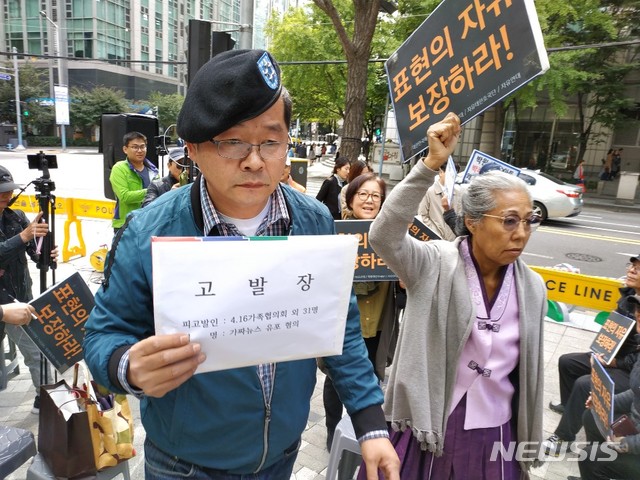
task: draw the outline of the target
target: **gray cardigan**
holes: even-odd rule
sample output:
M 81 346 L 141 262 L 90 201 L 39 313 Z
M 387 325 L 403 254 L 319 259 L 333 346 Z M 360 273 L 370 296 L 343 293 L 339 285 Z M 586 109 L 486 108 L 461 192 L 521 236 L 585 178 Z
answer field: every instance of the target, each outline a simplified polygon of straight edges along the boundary
M 462 258 L 458 250 L 461 240 L 420 242 L 407 234 L 407 226 L 426 190 L 433 182 L 436 173 L 419 161 L 406 178 L 392 191 L 371 227 L 369 238 L 373 248 L 406 285 L 408 298 L 384 405 L 386 418 L 395 429 L 411 428 L 424 449 L 441 454 L 460 355 L 469 336 L 476 317 L 475 310 L 471 301 Z M 540 276 L 528 268 L 519 258 L 515 263 L 515 276 L 520 315 L 520 358 L 515 381 L 517 405 L 513 413 L 517 418 L 517 441 L 542 441 L 543 405 L 543 321 L 547 307 L 545 286 Z M 531 462 L 521 464 L 525 472 L 531 466 Z

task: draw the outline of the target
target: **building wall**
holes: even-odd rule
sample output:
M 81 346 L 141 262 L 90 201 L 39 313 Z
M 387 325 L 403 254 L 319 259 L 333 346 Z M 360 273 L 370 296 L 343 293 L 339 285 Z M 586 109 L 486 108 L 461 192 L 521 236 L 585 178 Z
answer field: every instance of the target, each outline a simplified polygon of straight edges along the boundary
M 168 93 L 184 93 L 186 77 L 187 26 L 190 18 L 213 21 L 213 30 L 229 30 L 230 26 L 219 22 L 240 23 L 240 0 L 58 0 L 54 2 L 39 0 L 20 0 L 4 2 L 3 20 L 0 24 L 0 37 L 4 41 L 3 50 L 10 51 L 14 46 L 19 53 L 54 56 L 59 51 L 63 57 L 77 57 L 107 60 L 111 63 L 65 60 L 61 71 L 68 72 L 68 77 L 58 78 L 58 61 L 37 60 L 44 66 L 49 65 L 55 82 L 89 89 L 98 86 L 124 88 L 128 99 L 144 99 L 152 90 Z M 41 9 L 45 11 L 50 21 L 40 14 Z

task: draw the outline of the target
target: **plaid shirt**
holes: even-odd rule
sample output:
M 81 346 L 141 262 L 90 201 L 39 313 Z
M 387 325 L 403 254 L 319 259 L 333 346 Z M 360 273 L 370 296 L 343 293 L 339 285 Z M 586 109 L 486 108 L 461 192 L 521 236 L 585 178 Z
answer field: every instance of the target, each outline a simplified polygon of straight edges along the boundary
M 284 196 L 279 185 L 270 197 L 270 207 L 265 217 L 258 228 L 255 236 L 283 236 L 287 235 L 291 221 L 288 213 Z M 224 222 L 217 211 L 207 192 L 205 180 L 203 176 L 200 185 L 200 194 L 204 225 L 203 235 L 207 236 L 215 227 L 221 236 L 242 236 L 235 225 Z M 265 405 L 270 403 L 276 366 L 273 362 L 268 364 L 261 364 L 257 366 L 257 373 L 262 386 Z M 126 373 L 128 369 L 129 351 L 127 351 L 120 360 L 118 372 L 118 378 L 125 391 L 139 398 L 145 393 L 141 390 L 133 388 L 126 379 Z
M 287 235 L 291 221 L 286 206 L 284 196 L 279 185 L 270 197 L 270 206 L 267 214 L 256 231 L 256 236 L 283 236 Z M 223 222 L 208 194 L 204 177 L 202 177 L 200 188 L 201 201 L 204 224 L 204 235 L 206 236 L 216 227 L 221 236 L 242 236 L 235 225 Z M 276 365 L 272 363 L 257 365 L 257 373 L 262 386 L 265 405 L 270 404 Z

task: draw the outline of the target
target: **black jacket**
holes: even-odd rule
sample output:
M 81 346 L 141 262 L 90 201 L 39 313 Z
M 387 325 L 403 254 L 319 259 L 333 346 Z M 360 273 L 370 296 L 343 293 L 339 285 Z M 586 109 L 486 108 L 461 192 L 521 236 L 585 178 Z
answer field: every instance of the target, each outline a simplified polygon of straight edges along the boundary
M 25 244 L 19 235 L 30 223 L 24 212 L 7 208 L 3 211 L 0 220 L 0 304 L 10 303 L 12 301 L 9 295 L 23 302 L 28 302 L 33 298 L 32 291 L 32 281 L 29 273 L 26 253 L 36 262 L 40 257 L 36 252 L 36 243 L 32 240 Z
M 147 189 L 147 192 L 143 201 L 140 207 L 144 207 L 160 196 L 170 191 L 174 184 L 178 182 L 170 173 L 168 175 L 160 179 L 152 181 Z
M 324 180 L 318 193 L 316 199 L 325 204 L 328 208 L 335 221 L 341 219 L 341 214 L 339 205 L 340 201 L 339 197 L 343 186 L 347 183 L 340 184 L 335 174 Z

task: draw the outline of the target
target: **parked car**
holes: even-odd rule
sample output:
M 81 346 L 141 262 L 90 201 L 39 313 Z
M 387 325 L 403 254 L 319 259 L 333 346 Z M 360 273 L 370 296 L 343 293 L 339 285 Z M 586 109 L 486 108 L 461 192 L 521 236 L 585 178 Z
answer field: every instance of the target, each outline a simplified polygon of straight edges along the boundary
M 519 177 L 523 179 L 529 186 L 534 202 L 534 211 L 541 216 L 543 221 L 549 218 L 555 218 L 572 217 L 577 215 L 582 211 L 583 205 L 583 190 L 580 186 L 568 183 L 541 171 L 537 170 L 522 169 Z
M 563 181 L 539 170 L 521 169 L 519 177 L 527 183 L 534 202 L 534 212 L 541 216 L 543 222 L 548 218 L 557 218 L 572 217 L 577 215 L 582 211 L 583 205 L 583 191 L 582 187 L 572 184 Z M 461 171 L 458 175 L 458 182 L 461 181 L 463 175 Z

